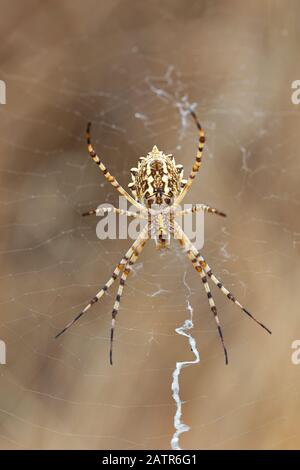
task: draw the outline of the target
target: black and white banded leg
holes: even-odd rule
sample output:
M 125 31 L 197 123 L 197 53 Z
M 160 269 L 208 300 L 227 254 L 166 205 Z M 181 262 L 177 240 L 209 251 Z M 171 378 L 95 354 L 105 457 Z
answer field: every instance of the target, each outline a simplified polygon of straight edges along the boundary
M 120 278 L 120 281 L 115 301 L 112 312 L 111 332 L 110 337 L 110 364 L 113 364 L 112 358 L 114 333 L 116 321 L 116 317 L 119 311 L 121 299 L 126 282 L 128 275 L 130 274 L 131 268 L 134 265 L 142 251 L 148 239 L 144 239 L 140 244 L 140 245 L 135 248 L 131 257 L 126 264 L 126 265 Z
M 185 215 L 201 211 L 210 213 L 218 215 L 224 217 L 226 217 L 226 214 L 224 212 L 220 211 L 217 209 L 204 204 L 197 204 L 195 205 L 192 206 L 192 207 L 181 211 L 175 212 L 176 217 Z
M 211 293 L 207 278 L 203 270 L 199 264 L 191 249 L 190 245 L 192 245 L 189 239 L 189 243 L 185 240 L 181 238 L 177 238 L 180 244 L 186 251 L 187 255 L 191 261 L 196 271 L 200 274 L 203 285 L 206 292 L 210 308 L 214 316 L 214 317 L 219 335 L 222 344 L 225 360 L 225 364 L 228 365 L 228 355 L 224 340 L 223 334 L 215 303 Z
M 75 323 L 97 302 L 98 302 L 105 292 L 107 292 L 111 286 L 115 281 L 118 277 L 120 273 L 124 268 L 128 261 L 130 259 L 136 248 L 136 247 L 140 245 L 141 241 L 145 240 L 148 236 L 148 227 L 145 227 L 121 260 L 114 270 L 111 276 L 104 286 L 99 291 L 90 301 L 83 310 L 64 327 L 55 337 L 56 338 L 60 337 L 63 334 Z
M 234 303 L 250 318 L 263 328 L 270 334 L 272 334 L 269 328 L 266 327 L 263 323 L 258 320 L 246 309 L 243 306 L 233 295 L 230 291 L 226 289 L 223 285 L 213 273 L 211 269 L 203 257 L 197 249 L 191 242 L 187 236 L 176 222 L 174 222 L 175 226 L 175 232 L 178 233 L 178 237 L 184 240 L 191 250 L 193 254 L 197 259 L 200 266 L 205 272 L 207 276 L 211 278 L 214 283 L 222 292 L 226 297 Z
M 107 214 L 112 213 L 120 215 L 124 215 L 124 216 L 136 218 L 143 219 L 147 220 L 147 216 L 146 214 L 142 214 L 138 212 L 129 211 L 121 209 L 114 207 L 99 207 L 95 209 L 92 209 L 83 213 L 82 212 L 82 216 L 87 216 L 92 215 L 103 216 Z
M 267 327 L 261 322 L 252 315 L 234 296 L 219 280 L 213 273 L 211 269 L 202 256 L 199 253 L 200 264 L 206 272 L 207 276 L 211 278 L 214 283 L 221 291 L 226 297 L 238 306 L 245 314 L 259 325 L 264 329 L 270 334 L 272 334 L 271 330 Z
M 108 170 L 95 151 L 92 145 L 91 140 L 91 136 L 90 132 L 91 128 L 91 123 L 89 122 L 87 126 L 86 133 L 87 144 L 89 153 L 94 162 L 96 163 L 108 182 L 123 196 L 132 204 L 141 210 L 145 212 L 145 207 L 133 198 L 128 193 L 118 182 L 114 176 L 110 174 Z
M 179 205 L 186 195 L 190 188 L 201 166 L 203 149 L 205 144 L 205 136 L 204 131 L 197 117 L 195 112 L 190 108 L 190 113 L 196 125 L 199 132 L 199 139 L 198 148 L 195 161 L 190 172 L 188 179 L 180 194 L 176 199 L 174 204 Z

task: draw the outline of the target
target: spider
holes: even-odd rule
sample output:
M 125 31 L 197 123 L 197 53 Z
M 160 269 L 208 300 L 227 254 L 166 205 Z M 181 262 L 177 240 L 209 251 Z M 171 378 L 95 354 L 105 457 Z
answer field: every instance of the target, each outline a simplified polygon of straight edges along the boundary
M 69 322 L 55 337 L 58 338 L 83 316 L 109 289 L 116 280 L 120 277 L 118 289 L 112 313 L 112 318 L 110 338 L 110 364 L 113 365 L 112 356 L 115 325 L 125 284 L 132 267 L 140 255 L 147 241 L 152 237 L 158 249 L 165 249 L 169 247 L 171 235 L 177 239 L 201 278 L 216 325 L 222 345 L 226 364 L 228 364 L 228 355 L 216 307 L 208 283 L 208 278 L 218 287 L 225 296 L 235 304 L 249 317 L 271 334 L 270 330 L 250 313 L 217 278 L 201 254 L 175 220 L 177 216 L 203 211 L 225 217 L 226 214 L 214 208 L 204 204 L 197 204 L 186 210 L 180 210 L 179 205 L 190 189 L 201 165 L 203 149 L 205 144 L 205 134 L 193 109 L 188 109 L 199 131 L 199 143 L 196 158 L 187 180 L 183 179 L 183 166 L 175 163 L 173 155 L 164 153 L 155 146 L 147 156 L 139 158 L 137 167 L 131 169 L 132 180 L 128 185 L 133 195 L 130 195 L 109 172 L 93 148 L 90 135 L 91 123 L 87 125 L 86 135 L 88 150 L 92 160 L 96 163 L 108 182 L 138 210 L 138 212 L 123 210 L 114 207 L 93 209 L 81 215 L 102 215 L 112 212 L 117 214 L 147 220 L 146 225 L 114 270 L 107 282 L 78 315 Z

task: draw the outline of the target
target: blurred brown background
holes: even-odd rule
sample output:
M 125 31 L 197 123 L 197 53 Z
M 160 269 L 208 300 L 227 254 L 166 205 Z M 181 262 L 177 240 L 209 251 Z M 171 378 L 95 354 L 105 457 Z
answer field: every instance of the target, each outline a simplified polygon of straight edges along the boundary
M 299 405 L 300 367 L 291 363 L 291 342 L 300 338 L 299 305 L 299 137 L 300 109 L 291 103 L 291 82 L 299 78 L 299 2 L 291 0 L 219 1 L 211 0 L 173 1 L 97 0 L 32 1 L 1 1 L 0 77 L 7 85 L 7 105 L 0 105 L 1 189 L 0 337 L 7 344 L 7 365 L 0 365 L 0 447 L 16 449 L 90 448 L 107 449 L 170 449 L 175 408 L 171 393 L 171 380 L 176 361 L 194 360 L 186 339 L 174 333 L 188 316 L 188 301 L 194 310 L 194 334 L 201 357 L 200 364 L 183 369 L 180 379 L 184 422 L 192 428 L 179 439 L 183 449 L 232 449 L 300 448 Z M 95 231 L 98 218 L 82 219 L 80 213 L 102 202 L 118 203 L 117 193 L 106 182 L 87 154 L 84 136 L 86 121 L 93 120 L 94 143 L 107 165 L 125 187 L 129 181 L 129 169 L 156 144 L 190 169 L 197 148 L 197 133 L 192 122 L 183 119 L 177 105 L 186 98 L 197 105 L 197 112 L 208 136 L 202 168 L 186 202 L 207 202 L 230 214 L 226 220 L 206 217 L 204 256 L 223 281 L 244 304 L 274 331 L 271 338 L 213 287 L 231 363 L 226 368 L 218 335 L 199 276 L 175 243 L 172 251 L 160 256 L 150 242 L 128 282 L 118 318 L 113 368 L 108 361 L 110 319 L 115 289 L 63 338 L 52 339 L 59 329 L 83 307 L 105 281 L 129 245 L 129 240 L 98 240 Z

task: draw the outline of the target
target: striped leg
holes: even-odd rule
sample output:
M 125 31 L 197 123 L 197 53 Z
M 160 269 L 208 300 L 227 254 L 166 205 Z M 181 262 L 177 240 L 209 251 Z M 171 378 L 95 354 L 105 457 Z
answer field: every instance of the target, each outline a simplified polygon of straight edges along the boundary
M 137 207 L 141 210 L 145 210 L 145 208 L 132 197 L 128 194 L 112 175 L 109 172 L 99 157 L 96 153 L 91 143 L 90 128 L 91 130 L 91 123 L 89 122 L 87 126 L 86 135 L 87 142 L 88 148 L 89 153 L 94 162 L 98 165 L 100 169 L 109 183 L 118 190 L 120 194 L 126 198 L 129 202 Z
M 93 209 L 83 213 L 82 216 L 87 216 L 92 215 L 103 216 L 112 212 L 116 214 L 122 215 L 126 215 L 128 217 L 132 217 L 136 218 L 147 219 L 146 215 L 136 212 L 124 210 L 118 208 L 112 207 L 99 207 L 95 209 Z
M 214 302 L 207 279 L 202 269 L 200 271 L 201 278 L 204 285 L 205 290 L 207 294 L 208 299 L 211 310 L 214 315 L 215 320 L 220 338 L 222 343 L 225 359 L 225 363 L 227 366 L 228 362 L 228 355 L 224 340 L 222 331 L 219 319 L 217 312 L 217 309 Z
M 193 205 L 192 207 L 185 210 L 180 211 L 175 214 L 177 216 L 181 216 L 197 212 L 202 211 L 218 215 L 223 217 L 227 217 L 225 213 L 220 211 L 215 208 L 213 208 L 204 204 L 196 204 L 198 205 Z
M 136 262 L 146 243 L 148 239 L 146 239 L 141 242 L 139 246 L 135 248 L 133 253 L 130 259 L 129 259 L 121 276 L 119 286 L 114 305 L 112 312 L 111 334 L 110 337 L 110 364 L 113 364 L 112 360 L 113 344 L 114 332 L 116 321 L 116 317 L 118 313 L 121 299 L 126 282 L 128 276 L 131 270 L 131 266 Z
M 205 142 L 205 135 L 203 130 L 200 124 L 194 111 L 191 108 L 190 112 L 195 122 L 199 132 L 199 140 L 198 149 L 196 157 L 196 159 L 192 168 L 188 179 L 187 182 L 183 188 L 183 189 L 177 198 L 175 202 L 176 204 L 180 204 L 183 199 L 189 190 L 200 168 L 202 159 L 202 155 Z
M 85 314 L 108 290 L 118 277 L 121 271 L 127 263 L 129 259 L 130 259 L 136 248 L 140 243 L 143 240 L 147 237 L 147 233 L 148 227 L 146 227 L 140 234 L 139 236 L 132 245 L 129 249 L 116 267 L 109 279 L 99 292 L 93 297 L 83 310 L 62 329 L 55 337 L 56 338 L 60 337 L 64 333 Z
M 184 239 L 186 243 L 192 251 L 193 255 L 197 258 L 198 262 L 201 267 L 205 272 L 212 280 L 216 286 L 220 289 L 227 298 L 233 302 L 249 317 L 268 332 L 270 334 L 272 334 L 269 328 L 268 328 L 262 323 L 253 316 L 249 311 L 245 309 L 239 301 L 234 297 L 232 293 L 226 289 L 213 273 L 211 269 L 203 257 L 193 244 L 190 241 L 179 225 L 175 221 L 175 229 L 178 234 L 180 238 Z
M 227 296 L 227 298 L 237 305 L 245 314 L 253 320 L 270 334 L 272 334 L 272 333 L 268 327 L 267 327 L 253 316 L 246 308 L 244 308 L 242 304 L 235 298 L 231 292 L 226 289 L 223 285 L 216 277 L 213 273 L 211 269 L 206 262 L 202 256 L 199 257 L 199 262 L 201 266 L 202 266 L 206 273 L 212 280 L 217 287 L 221 290 L 223 294 Z
M 195 269 L 200 275 L 207 295 L 210 308 L 214 316 L 218 331 L 221 341 L 224 353 L 225 359 L 225 364 L 228 365 L 228 355 L 219 319 L 216 306 L 213 299 L 207 279 L 203 270 L 199 265 L 197 259 L 193 254 L 192 249 L 187 249 L 187 254 L 193 265 Z M 185 248 L 187 248 L 186 242 L 182 239 L 179 239 L 179 243 Z

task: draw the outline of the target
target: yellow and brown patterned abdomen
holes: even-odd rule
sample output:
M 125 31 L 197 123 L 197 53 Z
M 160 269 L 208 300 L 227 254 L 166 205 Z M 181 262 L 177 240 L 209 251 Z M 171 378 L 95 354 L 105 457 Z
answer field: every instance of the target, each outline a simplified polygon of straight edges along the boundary
M 128 185 L 131 189 L 135 198 L 136 198 L 147 206 L 150 206 L 154 203 L 159 205 L 164 204 L 170 205 L 178 194 L 186 182 L 182 180 L 183 172 L 183 165 L 176 165 L 173 155 L 166 155 L 155 146 L 154 146 L 151 152 L 145 157 L 140 157 L 138 164 L 138 168 L 131 168 L 132 182 Z

